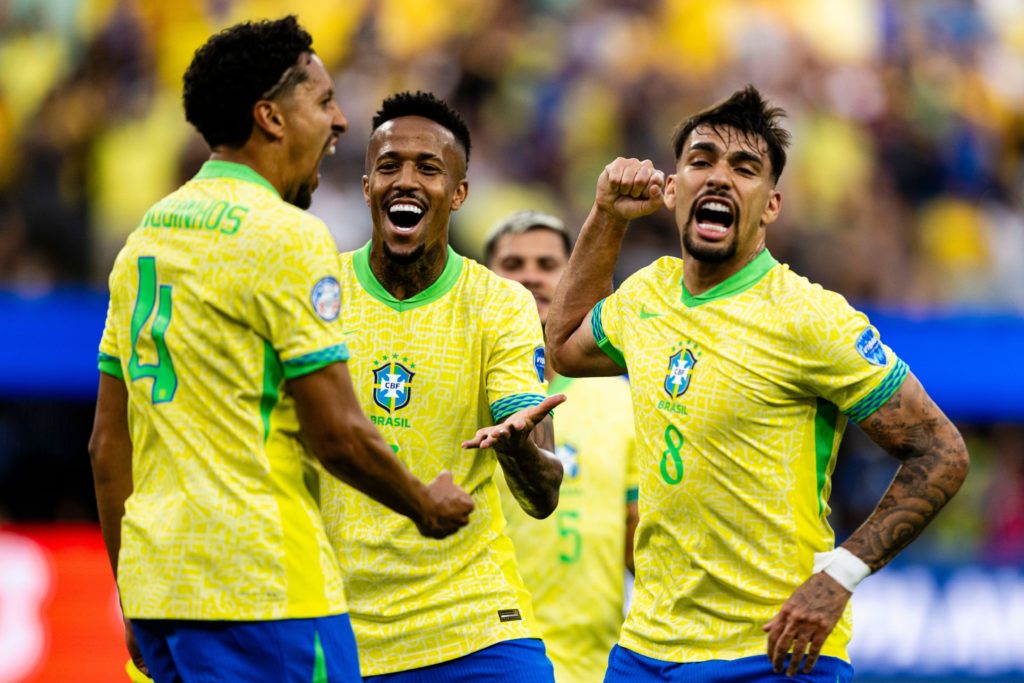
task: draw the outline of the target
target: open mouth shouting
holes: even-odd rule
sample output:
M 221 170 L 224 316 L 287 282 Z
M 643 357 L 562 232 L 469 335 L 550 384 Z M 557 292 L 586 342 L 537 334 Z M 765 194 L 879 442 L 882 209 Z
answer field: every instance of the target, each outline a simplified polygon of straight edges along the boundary
M 698 234 L 701 238 L 712 241 L 717 241 L 724 238 L 735 221 L 736 211 L 731 200 L 720 197 L 705 197 L 697 201 L 694 213 L 694 220 Z
M 420 223 L 425 213 L 425 209 L 419 201 L 404 197 L 393 200 L 387 207 L 386 214 L 389 222 L 397 233 L 406 234 L 413 232 Z

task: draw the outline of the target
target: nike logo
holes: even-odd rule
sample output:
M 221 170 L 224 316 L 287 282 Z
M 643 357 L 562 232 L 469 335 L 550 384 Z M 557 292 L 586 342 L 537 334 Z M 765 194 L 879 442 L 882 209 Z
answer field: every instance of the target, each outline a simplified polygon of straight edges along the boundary
M 652 318 L 659 317 L 663 315 L 662 313 L 650 312 L 646 311 L 645 305 L 643 304 L 639 315 L 641 319 L 647 319 Z

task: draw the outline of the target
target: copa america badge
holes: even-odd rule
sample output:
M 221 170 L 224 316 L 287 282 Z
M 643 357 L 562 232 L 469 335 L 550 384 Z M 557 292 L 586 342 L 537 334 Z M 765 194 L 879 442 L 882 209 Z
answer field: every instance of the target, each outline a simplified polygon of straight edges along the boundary
M 341 305 L 341 294 L 339 281 L 330 275 L 319 280 L 312 289 L 311 302 L 315 311 L 320 318 L 328 322 L 334 321 L 339 316 Z

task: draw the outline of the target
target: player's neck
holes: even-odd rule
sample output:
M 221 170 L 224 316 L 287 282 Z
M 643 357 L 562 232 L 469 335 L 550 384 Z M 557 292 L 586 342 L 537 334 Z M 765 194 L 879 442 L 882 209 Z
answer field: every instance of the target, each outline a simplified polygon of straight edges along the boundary
M 738 254 L 724 262 L 714 262 L 702 261 L 690 255 L 684 248 L 683 255 L 683 281 L 687 291 L 690 295 L 699 296 L 738 273 L 764 250 L 765 244 L 761 240 L 750 252 L 743 254 Z
M 216 147 L 211 152 L 210 160 L 231 162 L 241 164 L 249 167 L 270 183 L 277 191 L 279 195 L 284 196 L 285 192 L 285 179 L 279 167 L 269 155 L 262 153 L 251 145 L 248 144 L 240 148 L 233 148 L 225 146 Z
M 381 244 L 375 241 L 371 246 L 369 264 L 374 277 L 392 296 L 401 301 L 414 297 L 432 285 L 439 279 L 445 268 L 448 256 L 447 244 L 443 243 L 433 248 L 428 247 L 422 254 L 410 261 L 401 260 L 387 254 Z

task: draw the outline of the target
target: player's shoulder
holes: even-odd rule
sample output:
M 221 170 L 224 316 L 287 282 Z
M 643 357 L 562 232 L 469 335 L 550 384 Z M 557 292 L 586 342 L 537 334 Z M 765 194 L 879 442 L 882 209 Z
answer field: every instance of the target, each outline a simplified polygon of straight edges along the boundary
M 500 311 L 503 307 L 528 302 L 529 306 L 527 310 L 535 310 L 535 303 L 532 295 L 523 285 L 515 281 L 499 276 L 482 264 L 471 258 L 455 254 L 459 258 L 463 259 L 462 268 L 462 278 L 464 291 L 484 304 L 489 308 Z
M 859 313 L 842 294 L 828 289 L 793 271 L 787 264 L 779 263 L 767 273 L 764 294 L 771 301 L 773 310 L 779 315 L 789 319 L 795 326 L 815 328 L 820 325 L 831 325 L 837 321 Z
M 678 257 L 666 255 L 657 259 L 646 266 L 642 267 L 626 278 L 622 286 L 647 284 L 666 285 L 664 284 L 678 285 L 682 276 L 683 261 Z
M 361 249 L 338 252 L 336 256 L 341 288 L 344 300 L 351 301 L 365 297 L 372 297 L 369 291 L 372 287 L 372 283 L 376 281 L 370 270 L 368 258 L 369 243 Z
M 349 251 L 345 251 L 339 252 L 338 256 L 339 262 L 344 268 L 351 269 L 354 267 L 357 250 L 351 250 Z
M 292 248 L 299 248 L 323 242 L 324 238 L 330 236 L 329 230 L 323 220 L 305 210 L 299 208 L 282 200 L 256 205 L 252 210 L 252 236 L 257 239 L 266 239 L 276 244 L 280 248 L 287 245 Z
M 616 295 L 633 297 L 648 291 L 672 292 L 674 296 L 678 296 L 683 272 L 683 262 L 681 258 L 670 256 L 662 256 L 646 266 L 639 269 L 627 277 L 616 290 Z
M 114 260 L 108 279 L 108 286 L 113 293 L 116 288 L 126 276 L 126 269 L 127 265 L 137 250 L 137 244 L 138 240 L 133 231 L 128 237 L 125 243 L 118 252 Z

